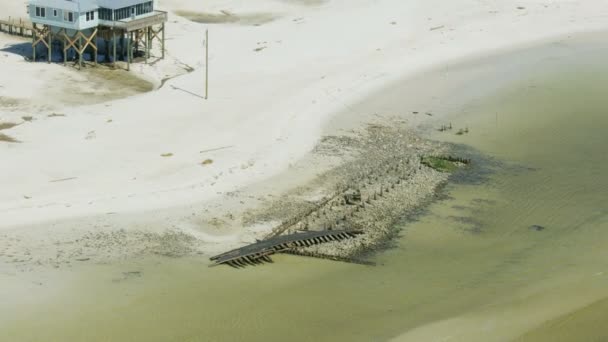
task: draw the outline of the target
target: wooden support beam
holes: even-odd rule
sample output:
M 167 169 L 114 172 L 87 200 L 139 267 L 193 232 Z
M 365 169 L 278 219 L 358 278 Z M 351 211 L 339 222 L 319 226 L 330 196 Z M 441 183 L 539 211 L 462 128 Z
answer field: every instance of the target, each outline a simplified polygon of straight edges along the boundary
M 148 42 L 149 46 L 149 50 L 151 50 L 153 46 L 153 42 L 155 38 L 156 39 L 158 40 L 161 46 L 161 59 L 165 59 L 165 25 L 163 22 L 160 27 L 156 29 L 152 26 L 148 27 L 148 33 L 149 37 Z
M 105 51 L 104 52 L 104 63 L 108 63 L 110 61 L 111 57 L 111 51 L 110 44 L 110 40 L 104 37 L 104 39 L 103 37 Z
M 50 64 L 52 61 L 52 30 L 49 26 L 48 33 L 48 63 Z
M 67 64 L 67 53 L 70 48 L 74 48 L 74 49 L 77 53 L 79 50 L 77 47 L 77 43 L 79 40 L 79 36 L 77 32 L 73 37 L 69 37 L 66 30 L 63 30 L 64 42 L 64 64 Z
M 143 31 L 144 47 L 144 59 L 146 64 L 148 63 L 149 53 L 148 45 L 149 39 L 149 32 L 148 28 L 144 28 Z
M 98 29 L 95 29 L 89 38 L 80 31 L 79 30 L 78 34 L 85 42 L 84 46 L 81 46 L 80 53 L 82 54 L 88 46 L 90 46 L 97 52 L 98 49 L 95 40 L 97 36 Z
M 116 65 L 116 60 L 117 56 L 116 51 L 116 34 L 114 30 L 112 28 L 112 32 L 113 50 L 113 57 L 112 61 L 114 68 Z
M 131 43 L 133 36 L 133 32 L 129 32 L 128 35 L 129 35 L 127 38 L 127 68 L 128 72 L 130 70 L 131 56 L 132 50 Z
M 43 43 L 48 49 L 49 45 L 46 40 L 48 34 L 51 28 L 45 25 L 44 24 L 42 29 L 38 29 L 36 24 L 34 24 L 34 29 L 36 38 L 34 39 L 34 43 L 32 44 L 36 45 L 40 43 Z
M 97 66 L 98 62 L 98 55 L 97 42 L 97 38 L 94 38 L 95 44 L 93 44 L 94 48 L 94 66 Z
M 63 34 L 63 40 L 62 38 L 63 46 L 62 46 L 64 65 L 68 64 L 67 63 L 67 49 L 69 48 L 66 48 L 67 44 L 66 39 L 67 41 L 67 36 L 64 29 L 61 29 L 58 33 L 59 35 Z
M 81 51 L 82 45 L 82 40 L 81 33 L 79 30 L 77 34 L 78 36 L 78 44 L 79 62 L 79 70 L 83 69 L 82 68 L 83 60 L 82 49 Z
M 145 46 L 146 50 L 145 55 L 146 63 L 147 63 L 150 56 L 150 45 L 151 41 L 150 36 L 150 27 L 147 27 L 145 30 L 145 36 L 146 44 Z
M 45 25 L 40 28 L 35 24 L 33 24 L 32 35 L 32 61 L 36 62 L 36 48 L 39 43 L 43 43 L 49 50 L 51 45 L 47 41 L 47 36 L 51 28 Z
M 67 50 L 71 47 L 75 49 L 79 56 L 79 69 L 83 68 L 82 67 L 83 61 L 83 54 L 87 47 L 91 46 L 94 51 L 94 59 L 95 65 L 97 65 L 98 59 L 98 48 L 95 40 L 97 36 L 98 30 L 97 27 L 91 35 L 87 37 L 82 31 L 78 31 L 74 36 L 70 38 L 63 30 L 63 35 L 67 43 L 64 47 L 64 54 L 68 55 L 67 54 Z M 67 61 L 67 57 L 64 57 L 64 63 L 68 62 Z
M 37 46 L 35 42 L 36 42 L 37 36 L 36 38 L 36 34 L 33 30 L 32 35 L 33 38 L 32 43 L 32 62 L 35 62 L 36 60 L 36 46 Z
M 134 44 L 135 55 L 137 55 L 139 52 L 139 43 L 141 38 L 140 37 L 140 30 L 136 30 L 138 31 L 134 31 L 134 40 L 133 44 Z

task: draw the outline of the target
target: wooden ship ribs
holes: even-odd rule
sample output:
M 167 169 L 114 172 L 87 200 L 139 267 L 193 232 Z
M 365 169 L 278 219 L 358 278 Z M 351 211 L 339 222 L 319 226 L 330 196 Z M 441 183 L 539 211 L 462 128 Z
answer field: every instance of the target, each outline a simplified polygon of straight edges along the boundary
M 405 194 L 415 181 L 417 173 L 424 168 L 433 168 L 422 163 L 423 159 L 418 155 L 413 155 L 406 158 L 394 158 L 374 163 L 366 169 L 357 172 L 317 204 L 282 222 L 269 233 L 262 241 L 212 257 L 213 265 L 227 264 L 234 267 L 271 262 L 270 255 L 280 253 L 365 264 L 374 263 L 353 259 L 349 253 L 333 253 L 331 249 L 307 249 L 307 247 L 333 241 L 339 241 L 355 237 L 365 232 L 367 241 L 384 238 L 386 234 L 376 226 L 372 214 L 371 219 L 365 219 L 365 212 L 370 210 L 377 215 L 391 215 L 394 221 L 402 215 L 399 193 Z M 470 164 L 471 160 L 450 156 L 435 157 L 464 165 Z M 384 208 L 381 212 L 377 208 Z
M 285 253 L 325 258 L 324 256 L 311 253 L 304 253 L 297 250 L 301 248 L 333 241 L 339 241 L 352 238 L 363 233 L 359 231 L 341 230 L 328 230 L 326 231 L 308 231 L 285 235 L 277 236 L 242 247 L 210 258 L 210 260 L 214 262 L 213 266 L 224 264 L 234 267 L 243 267 L 249 265 L 255 265 L 265 263 L 272 262 L 271 255 L 277 253 Z M 334 256 L 327 256 L 328 259 L 337 260 Z M 349 260 L 339 260 L 341 261 L 351 261 Z

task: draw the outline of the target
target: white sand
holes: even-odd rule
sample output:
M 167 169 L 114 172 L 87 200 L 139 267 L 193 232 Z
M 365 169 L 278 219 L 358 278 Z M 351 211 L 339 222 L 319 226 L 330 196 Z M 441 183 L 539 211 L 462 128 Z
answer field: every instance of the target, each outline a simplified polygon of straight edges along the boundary
M 608 27 L 608 7 L 604 1 L 536 0 L 517 2 L 509 0 L 432 0 L 232 1 L 169 0 L 160 4 L 165 9 L 219 13 L 223 8 L 236 16 L 272 14 L 276 19 L 260 26 L 232 24 L 205 25 L 192 22 L 172 14 L 167 29 L 167 59 L 152 65 L 137 64 L 132 71 L 157 80 L 178 74 L 185 64 L 195 68 L 195 72 L 174 78 L 157 91 L 89 106 L 83 96 L 68 96 L 63 101 L 58 94 L 66 89 L 65 80 L 79 80 L 78 89 L 94 88 L 75 70 L 45 63 L 32 64 L 9 52 L 0 52 L 0 99 L 17 99 L 17 105 L 0 105 L 0 122 L 21 122 L 20 117 L 32 115 L 35 120 L 3 132 L 23 142 L 19 144 L 0 143 L 0 230 L 63 219 L 80 218 L 112 212 L 134 214 L 159 208 L 183 207 L 215 199 L 221 194 L 275 176 L 310 151 L 319 137 L 323 125 L 333 113 L 377 90 L 418 71 L 452 62 L 457 59 L 490 53 L 574 32 L 598 30 Z M 210 29 L 210 97 L 207 101 L 198 96 L 204 93 L 203 31 Z M 17 16 L 22 6 L 3 1 L 0 12 Z M 0 46 L 21 42 L 16 38 L 0 34 Z M 52 112 L 61 112 L 66 117 L 48 118 Z M 221 147 L 230 148 L 204 153 L 199 151 Z M 214 160 L 211 165 L 200 165 L 207 158 Z M 160 157 L 165 153 L 172 153 L 173 157 Z M 51 234 L 52 228 L 38 233 Z M 53 105 L 44 106 L 45 98 Z

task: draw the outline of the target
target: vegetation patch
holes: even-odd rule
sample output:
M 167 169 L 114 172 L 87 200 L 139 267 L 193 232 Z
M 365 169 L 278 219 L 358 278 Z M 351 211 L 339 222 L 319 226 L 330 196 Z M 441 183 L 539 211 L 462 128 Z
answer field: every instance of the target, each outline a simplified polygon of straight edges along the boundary
M 452 172 L 456 171 L 459 167 L 470 164 L 470 160 L 466 159 L 447 156 L 422 156 L 421 159 L 421 164 L 441 172 Z
M 456 133 L 456 135 L 464 135 L 469 133 L 469 131 L 468 127 L 467 127 L 463 129 L 459 129 Z
M 0 141 L 3 142 L 15 143 L 19 143 L 19 141 L 9 136 L 2 133 L 0 133 Z
M 19 124 L 11 123 L 5 122 L 7 123 L 0 123 L 0 130 L 3 130 L 10 129 L 18 125 Z

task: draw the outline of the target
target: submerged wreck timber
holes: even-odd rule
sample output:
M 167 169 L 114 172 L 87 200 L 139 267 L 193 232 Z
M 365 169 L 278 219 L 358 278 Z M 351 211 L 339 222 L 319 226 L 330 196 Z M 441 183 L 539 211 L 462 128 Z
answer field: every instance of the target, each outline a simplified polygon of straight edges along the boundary
M 433 199 L 442 185 L 446 183 L 450 174 L 470 164 L 470 159 L 449 156 L 450 146 L 422 139 L 404 127 L 375 125 L 359 135 L 326 138 L 319 146 L 319 151 L 348 151 L 349 155 L 344 157 L 346 161 L 318 176 L 304 187 L 296 188 L 246 216 L 245 223 L 280 222 L 262 241 L 210 258 L 217 264 L 228 264 L 236 267 L 270 261 L 268 254 L 283 253 L 363 264 L 374 264 L 357 259 L 380 247 L 396 235 L 395 222 L 410 214 L 414 214 Z
M 255 265 L 267 262 L 272 262 L 270 255 L 277 253 L 301 254 L 297 249 L 301 247 L 307 247 L 319 244 L 353 238 L 363 232 L 357 231 L 339 230 L 333 231 L 329 231 L 309 231 L 274 237 L 240 248 L 209 258 L 216 263 L 211 266 L 226 264 L 235 267 L 241 267 L 249 265 Z M 305 255 L 316 257 L 324 257 L 321 255 Z M 336 260 L 332 256 L 331 259 Z

